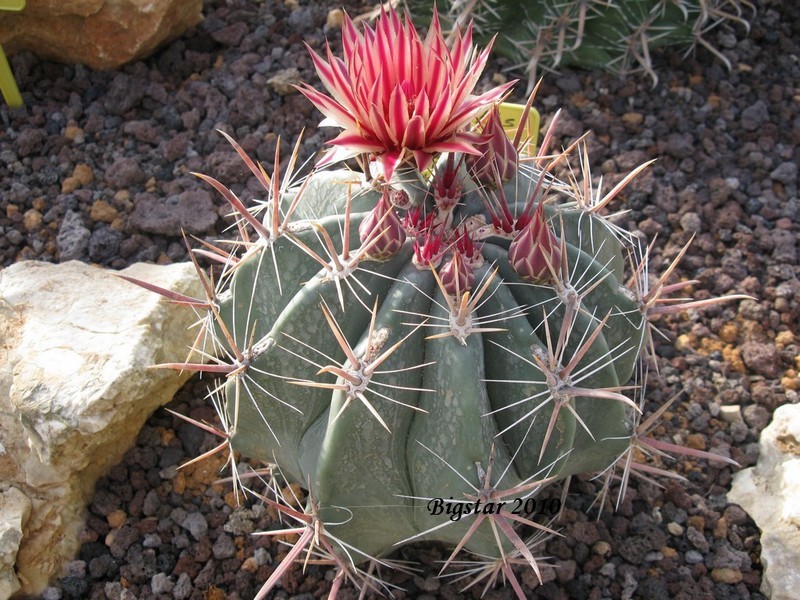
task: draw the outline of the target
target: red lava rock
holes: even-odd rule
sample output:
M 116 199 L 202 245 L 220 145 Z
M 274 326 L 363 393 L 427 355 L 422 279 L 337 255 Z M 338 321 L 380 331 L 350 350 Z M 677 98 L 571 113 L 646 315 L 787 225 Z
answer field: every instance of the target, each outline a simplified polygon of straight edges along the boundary
M 780 354 L 773 344 L 749 341 L 744 343 L 742 347 L 742 358 L 748 368 L 756 373 L 772 379 L 777 377 L 781 372 L 781 365 Z

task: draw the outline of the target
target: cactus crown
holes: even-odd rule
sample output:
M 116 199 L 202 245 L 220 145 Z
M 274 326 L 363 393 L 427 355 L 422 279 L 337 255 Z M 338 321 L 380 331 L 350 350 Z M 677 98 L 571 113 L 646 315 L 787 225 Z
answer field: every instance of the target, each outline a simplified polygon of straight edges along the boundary
M 578 143 L 563 152 L 551 151 L 551 128 L 533 156 L 525 154 L 524 121 L 509 141 L 491 109 L 505 95 L 508 85 L 474 96 L 473 90 L 487 57 L 472 48 L 470 27 L 448 48 L 435 19 L 425 40 L 391 10 L 362 33 L 347 18 L 343 30 L 344 59 L 311 53 L 329 96 L 306 85 L 299 89 L 327 115 L 325 123 L 343 128 L 324 164 L 356 156 L 364 171 L 317 168 L 299 181 L 292 181 L 299 141 L 281 177 L 279 147 L 271 177 L 228 138 L 266 194 L 249 208 L 217 179 L 201 174 L 234 208 L 241 239 L 234 253 L 209 245 L 194 252 L 223 265 L 216 284 L 199 269 L 208 297 L 199 300 L 157 290 L 206 314 L 193 356 L 171 367 L 215 373 L 223 377 L 212 393 L 223 425 L 211 430 L 222 438 L 218 450 L 251 457 L 269 465 L 276 478 L 300 484 L 308 494 L 299 504 L 276 484 L 258 492 L 233 468 L 234 481 L 280 511 L 290 522 L 288 528 L 264 533 L 297 533 L 299 540 L 257 595 L 262 599 L 301 553 L 338 566 L 333 593 L 347 579 L 359 587 L 380 590 L 379 567 L 405 568 L 387 557 L 399 546 L 419 540 L 443 541 L 454 549 L 443 571 L 464 551 L 475 555 L 468 572 L 491 585 L 501 576 L 524 598 L 512 565 L 523 564 L 540 574 L 534 550 L 542 535 L 557 533 L 516 508 L 547 497 L 549 485 L 578 473 L 602 472 L 607 487 L 622 468 L 621 498 L 629 472 L 658 473 L 658 468 L 636 462 L 643 455 L 662 450 L 704 455 L 650 439 L 651 417 L 641 422 L 645 380 L 641 357 L 651 344 L 651 320 L 662 314 L 708 303 L 666 299 L 687 285 L 667 283 L 674 263 L 660 279 L 648 280 L 646 248 L 602 214 L 643 166 L 606 193 L 593 186 L 585 155 L 580 162 L 582 174 L 562 183 L 552 175 Z M 533 528 L 533 537 L 519 533 L 519 526 Z

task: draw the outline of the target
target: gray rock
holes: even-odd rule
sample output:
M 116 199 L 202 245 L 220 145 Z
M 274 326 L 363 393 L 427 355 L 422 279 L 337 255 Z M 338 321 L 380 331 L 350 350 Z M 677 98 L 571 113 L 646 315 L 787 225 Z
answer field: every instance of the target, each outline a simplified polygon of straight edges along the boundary
M 192 512 L 187 515 L 185 519 L 181 523 L 181 527 L 185 528 L 198 542 L 206 538 L 208 531 L 208 524 L 206 519 L 200 512 Z
M 699 233 L 702 229 L 702 219 L 696 212 L 688 212 L 680 217 L 680 224 L 682 229 L 687 232 L 694 233 Z
M 176 584 L 164 573 L 158 573 L 151 578 L 151 590 L 153 594 L 170 594 L 173 590 Z
M 22 232 L 16 229 L 12 229 L 5 234 L 5 237 L 8 242 L 13 245 L 20 245 L 24 241 L 25 237 Z
M 61 589 L 53 587 L 48 587 L 43 591 L 41 595 L 40 600 L 59 600 L 63 597 L 63 593 Z
M 696 550 L 688 550 L 685 554 L 685 561 L 689 564 L 698 564 L 703 562 L 703 555 Z
M 776 229 L 771 232 L 771 236 L 774 244 L 773 257 L 776 262 L 793 264 L 797 262 L 796 236 L 793 232 L 783 229 Z
M 745 569 L 749 570 L 750 566 L 750 559 L 746 552 L 735 550 L 729 546 L 721 543 L 712 553 L 706 561 L 706 566 L 710 568 L 725 568 L 737 570 Z
M 759 431 L 763 430 L 769 421 L 769 414 L 766 408 L 760 405 L 750 404 L 743 409 L 743 417 L 746 424 Z
M 797 184 L 798 178 L 798 165 L 794 162 L 788 161 L 780 164 L 770 173 L 770 178 L 784 184 L 788 185 Z
M 177 600 L 183 600 L 191 596 L 193 589 L 192 583 L 189 575 L 185 573 L 181 573 L 173 588 L 172 593 L 173 597 Z
M 766 104 L 762 100 L 758 100 L 743 110 L 741 116 L 741 123 L 743 128 L 748 131 L 755 131 L 769 119 L 769 110 Z
M 705 553 L 710 549 L 710 545 L 704 534 L 693 526 L 689 526 L 686 532 L 686 536 L 690 543 L 699 551 Z
M 255 530 L 254 516 L 251 510 L 245 508 L 241 508 L 236 510 L 229 516 L 228 520 L 223 527 L 224 531 L 237 535 L 246 535 L 251 533 Z
M 68 211 L 65 215 L 60 227 L 56 240 L 56 246 L 58 250 L 60 262 L 64 262 L 72 260 L 79 260 L 85 258 L 89 244 L 91 233 L 89 229 L 85 226 L 82 218 L 79 212 L 73 211 Z
M 213 555 L 216 559 L 221 560 L 233 557 L 236 553 L 236 549 L 232 537 L 223 533 L 218 536 L 212 548 Z

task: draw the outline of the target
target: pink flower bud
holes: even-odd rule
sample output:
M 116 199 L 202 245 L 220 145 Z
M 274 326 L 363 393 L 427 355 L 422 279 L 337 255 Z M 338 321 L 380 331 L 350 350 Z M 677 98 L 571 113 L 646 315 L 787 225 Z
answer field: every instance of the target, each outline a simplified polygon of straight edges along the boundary
M 457 238 L 455 243 L 456 251 L 467 264 L 473 269 L 482 265 L 484 261 L 481 252 L 481 245 L 476 245 L 465 228 L 460 231 L 457 229 L 456 234 Z
M 414 236 L 418 235 L 430 229 L 435 217 L 435 213 L 426 213 L 423 206 L 409 208 L 403 221 L 403 226 L 408 234 Z
M 544 215 L 543 204 L 540 202 L 528 224 L 520 231 L 510 245 L 508 252 L 508 259 L 513 269 L 523 278 L 536 281 L 546 281 L 551 279 L 553 275 L 550 267 L 554 270 L 559 267 L 561 259 L 561 250 L 559 242 L 548 226 Z
M 386 260 L 392 257 L 402 246 L 406 239 L 406 232 L 401 222 L 389 200 L 388 193 L 384 193 L 373 210 L 364 218 L 359 227 L 359 234 L 362 245 L 370 245 L 367 256 L 377 260 Z
M 475 278 L 474 270 L 466 260 L 456 251 L 451 258 L 439 271 L 439 276 L 445 290 L 449 294 L 457 298 L 472 288 Z
M 471 176 L 477 183 L 489 186 L 493 186 L 511 179 L 516 175 L 518 167 L 518 153 L 502 126 L 499 110 L 496 105 L 490 113 L 484 126 L 482 137 L 487 138 L 487 142 L 479 147 L 482 153 L 478 155 L 465 155 L 465 162 Z
M 448 156 L 445 168 L 438 171 L 433 182 L 433 193 L 436 204 L 440 211 L 447 211 L 453 209 L 461 198 L 463 187 L 458 178 L 458 167 L 455 165 L 454 156 L 451 152 Z
M 441 236 L 429 230 L 421 241 L 419 238 L 414 240 L 414 255 L 413 260 L 415 264 L 421 267 L 429 267 L 436 268 L 439 264 L 441 260 L 443 252 L 442 248 L 443 244 Z

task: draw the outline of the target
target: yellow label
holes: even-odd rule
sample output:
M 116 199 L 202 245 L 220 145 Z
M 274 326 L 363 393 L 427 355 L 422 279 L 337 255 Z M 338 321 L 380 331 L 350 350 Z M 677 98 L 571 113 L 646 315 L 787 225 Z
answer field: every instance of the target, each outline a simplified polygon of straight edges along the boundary
M 534 108 L 530 108 L 524 131 L 521 140 L 523 144 L 520 149 L 520 153 L 530 156 L 534 156 L 537 147 L 540 118 L 538 111 Z M 525 109 L 525 105 L 513 103 L 501 103 L 499 106 L 499 113 L 503 127 L 510 139 L 514 139 Z
M 26 0 L 0 0 L 0 11 L 21 11 L 25 6 Z
M 6 57 L 0 45 L 0 91 L 7 104 L 12 108 L 16 108 L 22 106 L 23 102 Z M 0 0 L 0 11 L 21 11 L 25 6 L 25 0 Z
M 0 47 L 0 91 L 2 95 L 9 107 L 14 108 L 22 106 L 23 102 L 19 91 L 7 60 L 1 45 Z

